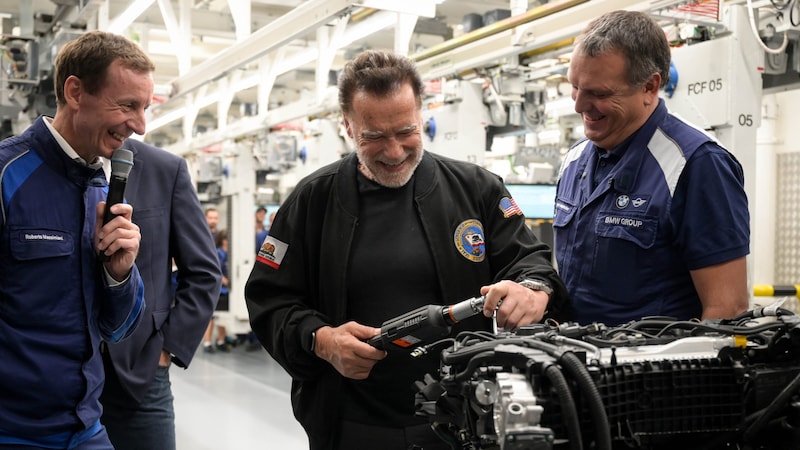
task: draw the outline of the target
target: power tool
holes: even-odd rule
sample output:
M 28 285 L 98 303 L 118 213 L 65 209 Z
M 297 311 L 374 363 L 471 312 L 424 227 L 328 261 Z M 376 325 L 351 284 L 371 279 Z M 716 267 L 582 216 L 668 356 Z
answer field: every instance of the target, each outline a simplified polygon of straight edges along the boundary
M 368 340 L 369 345 L 388 351 L 393 349 L 408 350 L 416 346 L 424 345 L 448 335 L 452 326 L 460 321 L 478 314 L 482 312 L 485 300 L 484 296 L 467 299 L 449 306 L 435 305 L 429 305 L 423 306 L 386 321 L 382 325 L 380 334 Z

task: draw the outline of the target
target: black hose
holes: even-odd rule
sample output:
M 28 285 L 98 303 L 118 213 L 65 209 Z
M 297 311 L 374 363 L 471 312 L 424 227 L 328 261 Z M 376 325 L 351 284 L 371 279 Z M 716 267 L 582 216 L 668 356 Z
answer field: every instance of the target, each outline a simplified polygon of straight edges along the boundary
M 476 355 L 486 351 L 492 351 L 499 342 L 483 342 L 455 350 L 448 350 L 446 349 L 442 351 L 441 358 L 442 363 L 446 365 L 452 365 L 460 363 L 466 360 L 470 359 Z
M 484 361 L 492 361 L 496 353 L 492 350 L 487 350 L 477 354 L 469 360 L 466 368 L 462 371 L 453 375 L 453 381 L 461 382 L 469 379 L 472 375 Z
M 788 309 L 780 307 L 774 308 L 774 314 L 764 314 L 764 311 L 768 311 L 772 312 L 772 305 L 768 306 L 746 311 L 730 319 L 724 319 L 720 320 L 720 324 L 724 325 L 733 324 L 737 324 L 744 320 L 768 316 L 775 317 L 789 315 L 795 315 L 795 313 Z
M 799 373 L 790 384 L 785 387 L 770 405 L 765 408 L 762 413 L 748 429 L 744 432 L 744 442 L 753 442 L 757 435 L 761 430 L 773 417 L 777 413 L 779 409 L 783 408 L 792 395 L 794 395 L 800 386 L 800 373 Z
M 568 383 L 561 370 L 556 364 L 550 364 L 544 369 L 544 374 L 553 385 L 559 398 L 559 404 L 562 410 L 563 421 L 566 428 L 570 446 L 574 450 L 583 450 L 583 444 L 577 408 Z
M 513 337 L 515 338 L 507 338 L 491 341 L 481 342 L 453 351 L 444 350 L 441 356 L 442 364 L 451 365 L 470 358 L 484 351 L 491 350 L 498 345 L 504 344 L 513 345 L 520 345 L 538 349 L 543 351 L 551 355 L 555 355 L 557 347 L 554 345 L 528 338 Z
M 597 448 L 600 450 L 611 450 L 612 445 L 611 438 L 610 427 L 602 398 L 591 376 L 582 361 L 572 352 L 569 351 L 563 353 L 559 359 L 559 363 L 563 366 L 565 370 L 576 382 L 579 389 L 587 400 L 589 406 L 589 410 L 593 425 L 595 428 L 597 440 Z
M 447 430 L 449 424 L 433 423 L 431 428 L 435 435 L 443 441 L 453 450 L 471 450 L 476 448 L 470 443 L 460 443 L 456 437 L 455 433 L 451 430 Z
M 517 344 L 537 349 L 557 358 L 568 374 L 576 380 L 578 387 L 587 400 L 591 417 L 596 430 L 598 450 L 611 450 L 611 437 L 608 419 L 602 399 L 599 392 L 583 362 L 571 351 L 561 352 L 558 346 L 535 339 L 517 338 L 509 338 L 496 341 L 478 343 L 466 349 L 461 349 L 451 353 L 443 352 L 442 361 L 446 364 L 451 364 L 466 358 L 471 358 L 466 369 L 454 375 L 454 380 L 463 380 L 470 376 L 484 360 L 490 360 L 494 355 L 494 347 L 500 344 Z

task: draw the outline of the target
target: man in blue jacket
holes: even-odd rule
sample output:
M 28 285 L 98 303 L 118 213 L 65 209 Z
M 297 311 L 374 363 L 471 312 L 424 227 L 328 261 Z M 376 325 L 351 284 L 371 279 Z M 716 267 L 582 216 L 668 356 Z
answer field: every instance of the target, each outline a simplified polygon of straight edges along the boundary
M 43 116 L 20 135 L 0 142 L 0 362 L 0 447 L 6 445 L 54 449 L 109 450 L 113 448 L 100 421 L 101 409 L 99 398 L 103 383 L 101 345 L 122 340 L 134 330 L 141 318 L 144 302 L 142 281 L 134 262 L 139 251 L 140 229 L 131 222 L 132 206 L 125 204 L 112 205 L 111 212 L 118 216 L 103 224 L 107 182 L 99 157 L 109 158 L 132 133 L 144 134 L 145 112 L 153 94 L 152 63 L 135 43 L 113 34 L 92 31 L 63 46 L 55 61 L 57 110 L 53 118 Z
M 589 24 L 575 46 L 568 74 L 576 111 L 582 116 L 586 138 L 574 146 L 565 157 L 558 184 L 554 221 L 555 249 L 559 271 L 569 291 L 575 319 L 582 323 L 599 322 L 612 326 L 647 316 L 669 316 L 680 320 L 730 318 L 748 309 L 746 256 L 749 252 L 749 217 L 742 170 L 737 160 L 710 136 L 669 113 L 658 91 L 669 82 L 670 48 L 662 28 L 644 12 L 616 11 L 605 14 Z

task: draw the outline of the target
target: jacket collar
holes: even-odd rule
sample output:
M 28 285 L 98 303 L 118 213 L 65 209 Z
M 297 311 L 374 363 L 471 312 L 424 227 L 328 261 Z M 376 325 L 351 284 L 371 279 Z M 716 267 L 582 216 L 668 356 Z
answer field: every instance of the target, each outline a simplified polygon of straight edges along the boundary
M 358 169 L 358 160 L 356 152 L 352 152 L 340 162 L 337 173 L 337 190 L 343 195 L 337 195 L 338 200 L 344 209 L 350 214 L 357 217 L 359 210 L 359 200 L 357 179 Z M 423 156 L 421 161 L 414 174 L 409 182 L 413 183 L 415 199 L 419 199 L 427 194 L 435 184 L 435 164 L 434 159 L 427 151 L 423 151 Z
M 614 186 L 617 191 L 624 193 L 631 193 L 631 189 L 637 185 L 637 179 L 641 172 L 641 168 L 645 158 L 648 153 L 648 145 L 659 124 L 663 123 L 663 121 L 667 114 L 667 109 L 663 99 L 659 99 L 659 103 L 654 111 L 645 123 L 635 134 L 633 138 L 630 142 L 627 150 L 611 175 L 614 181 Z
M 56 173 L 60 173 L 67 177 L 70 181 L 85 188 L 88 183 L 95 186 L 106 186 L 107 184 L 102 168 L 91 168 L 80 162 L 70 159 L 48 128 L 44 121 L 44 117 L 40 116 L 24 133 L 25 140 L 31 143 L 31 150 L 40 156 L 46 165 L 52 168 Z

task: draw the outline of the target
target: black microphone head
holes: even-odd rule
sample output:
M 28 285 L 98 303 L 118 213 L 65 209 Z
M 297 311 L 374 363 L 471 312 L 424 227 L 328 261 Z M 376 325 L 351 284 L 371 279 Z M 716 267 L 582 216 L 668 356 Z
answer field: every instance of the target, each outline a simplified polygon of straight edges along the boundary
M 111 159 L 111 175 L 118 178 L 127 179 L 134 164 L 133 161 L 133 153 L 129 149 L 119 148 L 113 152 Z

